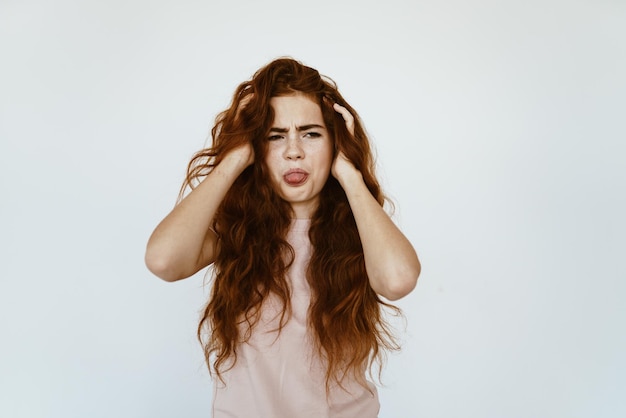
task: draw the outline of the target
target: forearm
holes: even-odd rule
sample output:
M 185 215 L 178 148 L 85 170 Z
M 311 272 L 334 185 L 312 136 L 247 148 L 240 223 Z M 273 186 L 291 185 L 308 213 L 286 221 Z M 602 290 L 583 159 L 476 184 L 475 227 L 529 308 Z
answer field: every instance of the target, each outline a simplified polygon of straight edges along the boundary
M 155 229 L 148 242 L 145 259 L 147 267 L 157 276 L 168 281 L 174 281 L 188 277 L 213 262 L 216 242 L 216 237 L 210 228 L 217 210 L 227 192 L 235 180 L 246 166 L 240 160 L 232 159 L 224 159 L 202 182 L 171 211 Z
M 355 171 L 349 175 L 345 175 L 340 182 L 347 195 L 357 226 L 361 240 L 364 254 L 365 264 L 371 286 L 375 292 L 390 300 L 396 300 L 406 295 L 415 287 L 421 268 L 416 252 L 409 241 L 393 222 L 368 190 L 359 172 Z

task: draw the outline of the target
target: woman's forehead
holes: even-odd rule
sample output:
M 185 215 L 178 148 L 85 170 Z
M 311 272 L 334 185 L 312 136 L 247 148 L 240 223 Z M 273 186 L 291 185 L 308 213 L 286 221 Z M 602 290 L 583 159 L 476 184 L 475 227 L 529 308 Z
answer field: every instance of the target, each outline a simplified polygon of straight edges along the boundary
M 294 125 L 302 125 L 313 124 L 324 125 L 324 121 L 321 109 L 318 103 L 303 94 L 297 94 L 286 96 L 279 96 L 269 99 L 274 112 L 274 118 L 273 125 L 279 127 L 288 127 Z

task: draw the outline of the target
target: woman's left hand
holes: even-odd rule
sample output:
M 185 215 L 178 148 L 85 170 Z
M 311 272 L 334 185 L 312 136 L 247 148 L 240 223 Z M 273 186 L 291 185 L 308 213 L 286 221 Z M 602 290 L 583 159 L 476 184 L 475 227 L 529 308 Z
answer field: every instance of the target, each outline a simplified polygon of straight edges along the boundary
M 357 174 L 360 178 L 360 173 L 342 151 L 339 151 L 336 156 L 331 168 L 331 174 L 341 182 L 348 176 Z M 354 135 L 354 117 L 346 108 L 336 103 L 333 106 L 334 110 L 342 116 L 346 124 L 346 127 L 350 135 Z
M 354 118 L 352 114 L 346 108 L 342 106 L 337 103 L 336 102 L 333 106 L 334 110 L 342 116 L 346 124 L 346 126 L 348 130 L 351 135 L 354 135 Z

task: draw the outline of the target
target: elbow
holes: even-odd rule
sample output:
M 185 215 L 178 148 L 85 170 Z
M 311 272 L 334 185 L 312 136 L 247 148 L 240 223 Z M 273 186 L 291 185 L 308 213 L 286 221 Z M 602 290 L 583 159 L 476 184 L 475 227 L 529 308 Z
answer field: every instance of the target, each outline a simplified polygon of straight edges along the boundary
M 171 263 L 166 255 L 156 253 L 148 248 L 145 255 L 145 264 L 149 271 L 161 279 L 167 282 L 173 282 L 184 278 L 176 270 L 173 263 Z
M 407 266 L 394 274 L 393 279 L 388 280 L 384 289 L 380 294 L 388 300 L 391 301 L 396 301 L 406 296 L 413 291 L 416 286 L 421 270 L 421 266 L 419 260 L 415 265 Z
M 408 295 L 415 288 L 417 281 L 417 277 L 415 277 L 402 280 L 398 280 L 388 286 L 385 291 L 382 295 L 383 296 L 390 301 L 396 301 Z

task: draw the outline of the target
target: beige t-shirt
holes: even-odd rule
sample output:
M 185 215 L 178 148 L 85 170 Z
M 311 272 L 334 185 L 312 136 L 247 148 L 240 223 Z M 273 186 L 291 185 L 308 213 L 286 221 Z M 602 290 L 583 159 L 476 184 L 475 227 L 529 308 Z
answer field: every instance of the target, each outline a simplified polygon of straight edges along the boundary
M 369 382 L 369 391 L 356 382 L 343 382 L 348 392 L 338 387 L 332 388 L 330 396 L 326 397 L 325 380 L 325 370 L 318 356 L 314 354 L 313 345 L 307 329 L 307 316 L 310 299 L 310 289 L 306 279 L 306 268 L 311 255 L 311 245 L 308 237 L 309 219 L 294 219 L 286 239 L 295 250 L 295 259 L 287 274 L 292 291 L 291 301 L 292 315 L 280 333 L 276 332 L 281 306 L 277 301 L 270 298 L 264 302 L 260 318 L 249 341 L 239 345 L 237 361 L 234 367 L 223 374 L 225 385 L 216 379 L 214 385 L 213 418 L 374 418 L 378 416 L 379 404 L 376 387 Z

